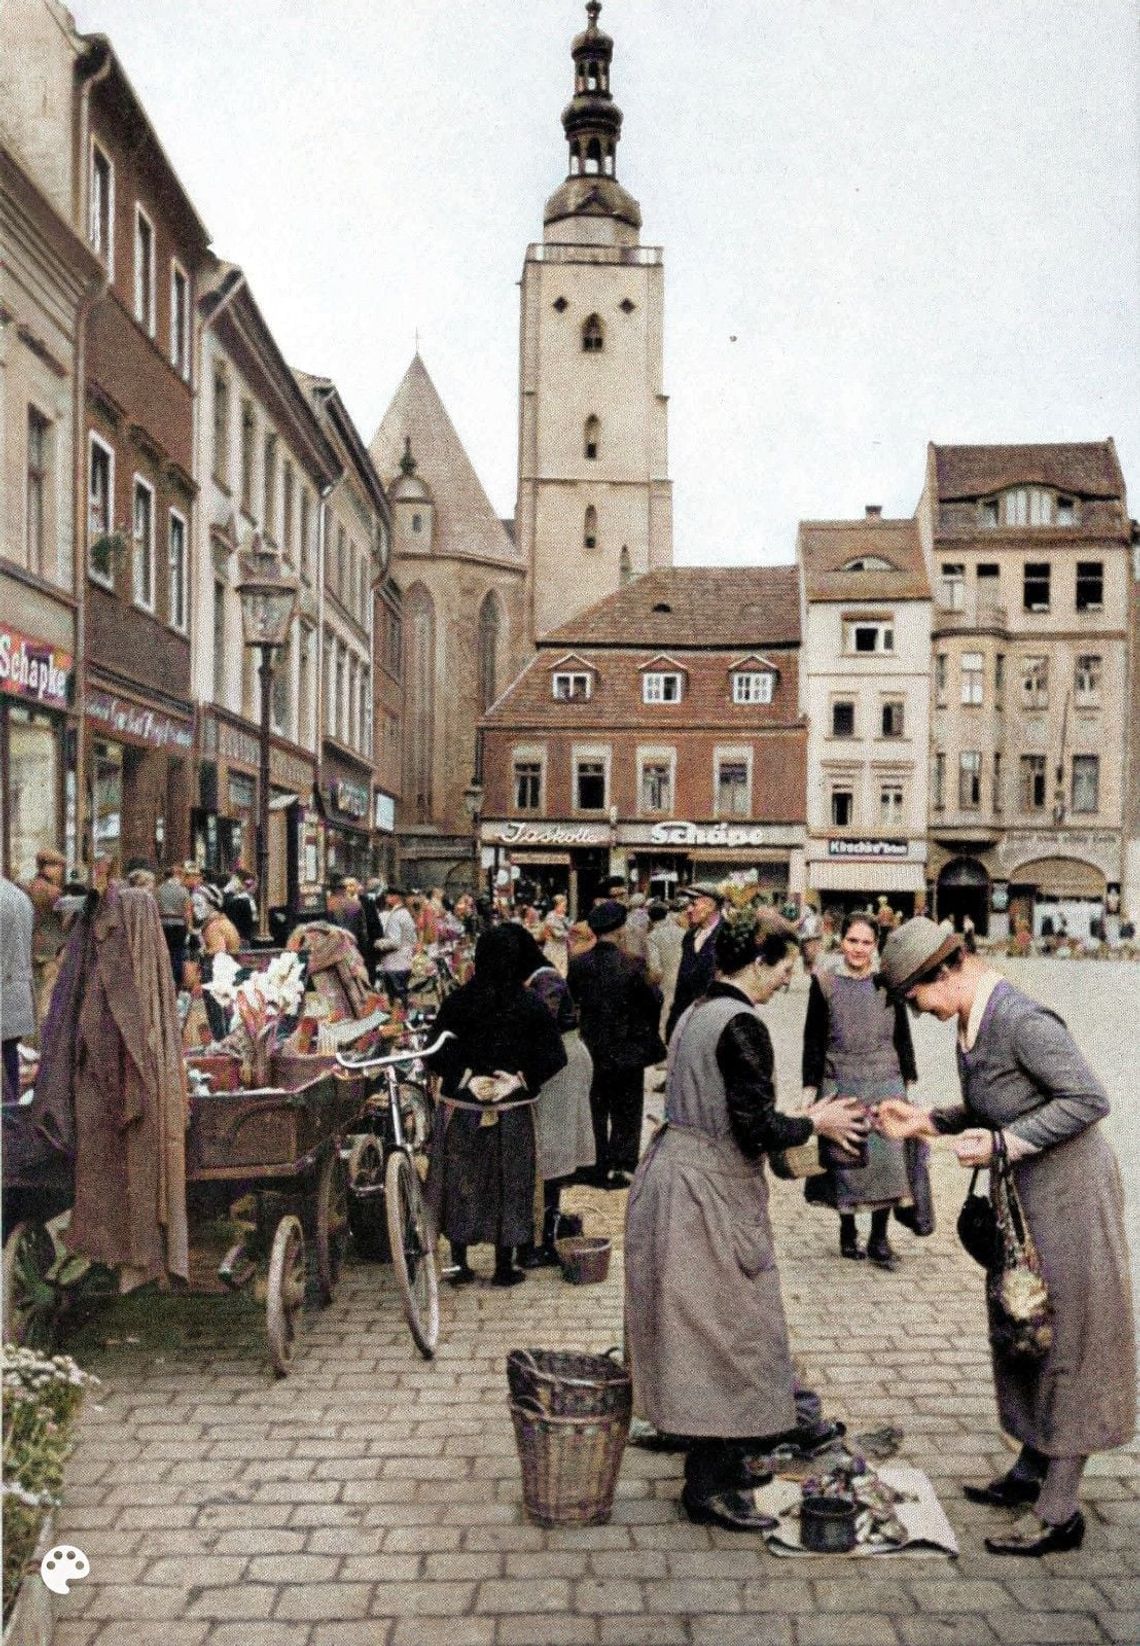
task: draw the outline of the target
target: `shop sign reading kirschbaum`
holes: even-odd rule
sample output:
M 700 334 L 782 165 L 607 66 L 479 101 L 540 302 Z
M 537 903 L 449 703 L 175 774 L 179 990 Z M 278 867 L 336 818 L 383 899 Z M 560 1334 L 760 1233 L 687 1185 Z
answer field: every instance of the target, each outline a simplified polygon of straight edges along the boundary
M 0 691 L 52 708 L 64 709 L 68 706 L 72 677 L 73 657 L 48 643 L 31 638 L 5 625 L 0 625 Z
M 887 839 L 857 839 L 833 838 L 828 840 L 828 856 L 834 858 L 906 859 L 910 854 L 909 842 Z
M 89 719 L 106 728 L 113 738 L 122 738 L 160 750 L 167 749 L 190 751 L 193 747 L 193 725 L 102 691 L 89 691 L 86 703 L 86 712 Z

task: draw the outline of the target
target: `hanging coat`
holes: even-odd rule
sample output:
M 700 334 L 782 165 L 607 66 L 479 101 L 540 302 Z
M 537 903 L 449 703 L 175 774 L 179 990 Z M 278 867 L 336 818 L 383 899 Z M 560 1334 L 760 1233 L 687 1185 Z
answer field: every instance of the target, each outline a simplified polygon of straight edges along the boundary
M 1053 1309 L 1053 1345 L 1042 1361 L 1030 1363 L 993 1358 L 997 1402 L 1003 1429 L 1051 1457 L 1081 1457 L 1130 1442 L 1136 1426 L 1135 1344 L 1129 1256 L 1124 1227 L 1122 1186 L 1116 1158 L 1098 1123 L 1109 1110 L 1104 1089 L 1081 1055 L 1061 1018 L 1002 980 L 990 995 L 972 1051 L 957 1050 L 964 1106 L 933 1113 L 940 1131 L 955 1132 L 979 1125 L 1005 1129 L 1041 1150 L 1013 1164 L 1014 1178 L 1040 1258 Z

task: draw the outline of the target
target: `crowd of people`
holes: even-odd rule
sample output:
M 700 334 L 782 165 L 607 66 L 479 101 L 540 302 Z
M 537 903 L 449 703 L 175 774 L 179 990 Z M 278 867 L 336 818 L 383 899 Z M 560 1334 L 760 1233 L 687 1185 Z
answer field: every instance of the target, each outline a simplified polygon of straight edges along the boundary
M 928 1149 L 945 1137 L 964 1168 L 986 1167 L 999 1144 L 1010 1161 L 1052 1306 L 1052 1345 L 1039 1361 L 1012 1363 L 993 1351 L 1000 1421 L 1022 1448 L 1010 1471 L 967 1492 L 974 1502 L 1033 1510 L 1011 1533 L 986 1539 L 993 1553 L 1030 1556 L 1078 1547 L 1086 1529 L 1077 1494 L 1088 1456 L 1131 1440 L 1136 1425 L 1132 1304 L 1118 1165 L 1099 1127 L 1108 1099 L 1060 1018 L 1005 981 L 965 935 L 918 915 L 903 921 L 885 900 L 841 918 L 777 906 L 748 889 L 694 881 L 667 904 L 610 879 L 574 921 L 563 898 L 447 896 L 336 875 L 328 882 L 324 921 L 350 935 L 373 985 L 399 1008 L 426 956 L 453 955 L 433 1030 L 446 1040 L 429 1060 L 440 1096 L 427 1187 L 439 1231 L 450 1241 L 453 1285 L 474 1282 L 473 1248 L 492 1248 L 491 1285 L 513 1288 L 533 1269 L 557 1263 L 555 1239 L 582 1226 L 561 1205 L 568 1184 L 628 1193 L 625 1256 L 626 1331 L 638 1412 L 687 1449 L 682 1503 L 692 1519 L 744 1531 L 763 1527 L 751 1492 L 776 1446 L 817 1446 L 836 1426 L 804 1418 L 804 1394 L 795 1381 L 768 1205 L 768 1173 L 806 1155 L 806 1199 L 839 1215 L 839 1257 L 895 1272 L 891 1217 L 921 1236 L 933 1230 Z M 0 884 L 4 945 L 3 1037 L 6 1096 L 19 1089 L 17 1045 L 42 1019 L 70 914 L 87 890 L 67 883 L 62 854 L 45 849 L 28 889 Z M 126 877 L 154 894 L 176 986 L 247 944 L 257 927 L 257 883 L 242 871 L 222 882 L 183 862 L 160 878 L 140 867 Z M 801 963 L 810 976 L 801 1050 L 802 1089 L 791 1113 L 777 1107 L 775 1050 L 762 1011 Z M 961 1105 L 927 1111 L 913 1100 L 918 1072 L 909 1018 L 925 1012 L 956 1025 Z M 646 1072 L 664 1065 L 664 1119 L 642 1152 Z M 870 1215 L 865 1243 L 856 1219 Z

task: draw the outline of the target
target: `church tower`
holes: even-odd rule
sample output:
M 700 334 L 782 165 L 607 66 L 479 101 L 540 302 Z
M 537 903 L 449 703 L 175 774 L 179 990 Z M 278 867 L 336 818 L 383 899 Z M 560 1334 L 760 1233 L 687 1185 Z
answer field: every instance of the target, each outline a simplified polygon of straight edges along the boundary
M 588 0 L 586 28 L 571 43 L 575 88 L 561 118 L 569 151 L 569 175 L 545 204 L 543 241 L 528 246 L 521 283 L 519 471 L 515 533 L 530 573 L 531 634 L 540 636 L 637 575 L 672 563 L 672 499 L 667 467 L 667 399 L 663 391 L 663 265 L 661 248 L 640 245 L 641 212 L 638 203 L 616 180 L 616 156 L 623 118 L 609 88 L 614 41 L 598 28 L 599 0 Z

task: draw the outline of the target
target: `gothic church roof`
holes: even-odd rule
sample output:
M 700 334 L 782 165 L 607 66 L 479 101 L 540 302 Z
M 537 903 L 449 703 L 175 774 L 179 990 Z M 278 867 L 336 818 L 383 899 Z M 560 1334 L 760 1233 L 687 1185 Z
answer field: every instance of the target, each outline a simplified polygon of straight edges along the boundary
M 418 474 L 429 486 L 436 510 L 432 558 L 453 557 L 522 567 L 522 556 L 488 499 L 423 361 L 417 351 L 385 414 L 370 446 L 371 457 L 388 488 L 398 474 L 408 438 Z

